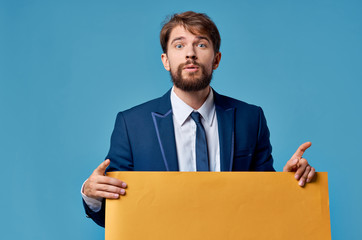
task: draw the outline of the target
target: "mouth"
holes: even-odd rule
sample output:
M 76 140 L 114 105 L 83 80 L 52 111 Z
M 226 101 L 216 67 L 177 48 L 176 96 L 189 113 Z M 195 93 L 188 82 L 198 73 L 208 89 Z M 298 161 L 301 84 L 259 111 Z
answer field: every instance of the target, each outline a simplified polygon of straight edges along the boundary
M 199 66 L 191 64 L 187 64 L 189 65 L 185 65 L 183 69 L 184 70 L 187 72 L 195 72 L 199 70 Z

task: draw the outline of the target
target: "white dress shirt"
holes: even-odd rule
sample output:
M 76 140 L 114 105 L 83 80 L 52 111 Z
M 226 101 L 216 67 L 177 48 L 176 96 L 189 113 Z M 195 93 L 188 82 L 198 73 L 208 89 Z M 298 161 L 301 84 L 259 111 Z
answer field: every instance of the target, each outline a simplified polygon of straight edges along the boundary
M 176 146 L 179 167 L 179 171 L 196 171 L 196 124 L 189 115 L 194 111 L 200 112 L 201 117 L 201 122 L 205 130 L 208 148 L 208 151 L 210 171 L 220 171 L 220 153 L 217 120 L 214 101 L 213 91 L 211 90 L 205 102 L 199 109 L 195 110 L 180 99 L 172 89 L 171 94 L 171 102 L 173 118 Z
M 214 101 L 213 91 L 211 90 L 205 102 L 199 109 L 195 110 L 180 99 L 172 88 L 171 95 L 171 104 L 172 108 L 174 129 L 177 154 L 178 159 L 179 171 L 196 171 L 196 124 L 189 115 L 194 111 L 200 112 L 201 117 L 201 122 L 205 130 L 208 148 L 208 152 L 210 168 L 210 171 L 220 171 L 220 149 L 218 131 L 218 126 Z M 91 210 L 96 212 L 101 209 L 102 201 L 88 197 L 83 192 L 84 182 L 81 189 L 82 197 Z

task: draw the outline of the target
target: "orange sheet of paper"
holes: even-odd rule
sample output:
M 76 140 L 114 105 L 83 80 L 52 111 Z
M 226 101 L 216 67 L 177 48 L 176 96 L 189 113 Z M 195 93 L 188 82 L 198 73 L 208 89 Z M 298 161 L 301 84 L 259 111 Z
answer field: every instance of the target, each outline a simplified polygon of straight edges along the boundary
M 303 188 L 299 187 L 293 173 L 239 172 L 111 172 L 106 175 L 125 181 L 128 185 L 127 194 L 116 200 L 106 199 L 105 240 L 143 240 L 147 239 L 156 240 L 181 240 L 205 239 L 210 240 L 241 239 L 316 240 L 331 239 L 327 173 L 318 173 L 315 181 L 308 184 Z

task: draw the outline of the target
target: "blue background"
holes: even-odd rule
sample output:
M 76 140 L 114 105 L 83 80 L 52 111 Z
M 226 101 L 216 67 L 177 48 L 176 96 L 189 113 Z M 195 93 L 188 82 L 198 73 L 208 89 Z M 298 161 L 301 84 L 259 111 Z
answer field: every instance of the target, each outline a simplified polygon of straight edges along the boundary
M 219 92 L 263 107 L 271 133 L 276 168 L 279 172 L 299 145 L 305 141 L 312 141 L 313 145 L 305 156 L 317 170 L 329 172 L 329 186 L 332 239 L 360 239 L 362 232 L 360 225 L 362 194 L 359 174 L 361 170 L 362 140 L 361 82 L 362 76 L 362 1 L 301 0 L 257 1 L 155 1 L 80 1 L 0 0 L 0 115 L 1 201 L 0 239 L 102 239 L 105 231 L 86 218 L 81 204 L 80 189 L 83 182 L 104 158 L 108 150 L 110 136 L 117 112 L 161 95 L 171 87 L 168 72 L 163 69 L 160 59 L 159 33 L 162 21 L 169 14 L 189 10 L 205 12 L 216 22 L 222 37 L 221 51 L 223 55 L 220 66 L 215 72 L 212 86 Z M 296 234 L 301 231 L 295 223 Z

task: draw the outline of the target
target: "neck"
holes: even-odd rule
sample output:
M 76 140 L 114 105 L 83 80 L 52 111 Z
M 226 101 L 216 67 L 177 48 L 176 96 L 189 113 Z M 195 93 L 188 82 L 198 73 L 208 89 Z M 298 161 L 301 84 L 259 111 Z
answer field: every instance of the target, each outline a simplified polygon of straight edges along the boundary
M 188 92 L 181 90 L 181 89 L 174 86 L 174 91 L 177 96 L 188 105 L 191 107 L 196 110 L 200 108 L 206 100 L 209 94 L 210 90 L 210 86 L 209 86 L 204 89 L 198 91 L 194 91 Z

